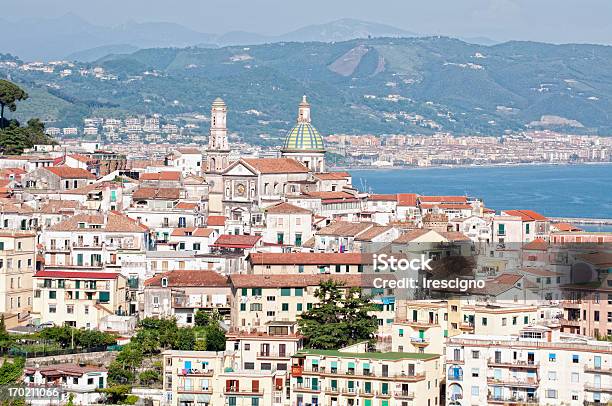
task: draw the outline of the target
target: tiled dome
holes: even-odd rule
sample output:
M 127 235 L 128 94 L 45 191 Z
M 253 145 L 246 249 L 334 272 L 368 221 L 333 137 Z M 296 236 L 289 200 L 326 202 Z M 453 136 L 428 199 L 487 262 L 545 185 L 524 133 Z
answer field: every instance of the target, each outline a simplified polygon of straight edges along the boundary
M 322 137 L 313 125 L 307 122 L 299 122 L 287 135 L 284 142 L 282 150 L 287 152 L 294 151 L 322 151 L 325 149 Z

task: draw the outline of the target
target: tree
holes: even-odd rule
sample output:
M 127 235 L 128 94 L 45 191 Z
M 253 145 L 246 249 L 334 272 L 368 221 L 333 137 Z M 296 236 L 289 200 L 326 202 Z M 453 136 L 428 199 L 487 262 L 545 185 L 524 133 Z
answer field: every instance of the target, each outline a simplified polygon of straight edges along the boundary
M 12 112 L 16 111 L 16 102 L 25 100 L 29 97 L 26 92 L 18 86 L 11 82 L 6 80 L 0 79 L 0 129 L 4 128 L 5 121 L 4 118 L 4 111 L 6 106 Z
M 117 384 L 128 384 L 134 382 L 134 373 L 128 369 L 123 366 L 120 362 L 114 361 L 110 365 L 108 369 L 108 378 L 110 382 Z
M 161 382 L 161 375 L 159 371 L 154 369 L 150 369 L 152 370 L 146 370 L 142 372 L 139 374 L 139 378 L 140 384 L 147 385 L 147 386 L 155 384 Z
M 4 314 L 3 313 L 0 317 L 0 341 L 4 341 L 9 339 L 10 337 L 6 329 Z
M 371 340 L 378 327 L 376 317 L 368 314 L 375 309 L 369 298 L 358 288 L 347 289 L 344 295 L 340 292 L 343 285 L 331 280 L 321 282 L 315 294 L 319 302 L 311 309 L 299 315 L 298 323 L 301 332 L 305 337 L 308 344 L 311 348 L 324 349 L 336 349 L 365 340 Z
M 196 326 L 201 327 L 207 326 L 210 322 L 210 315 L 202 309 L 198 309 L 195 314 L 194 318 L 194 322 Z
M 211 351 L 221 351 L 225 350 L 226 340 L 225 332 L 221 329 L 217 323 L 206 326 L 205 334 L 206 350 Z
M 172 348 L 176 350 L 182 350 L 189 351 L 194 349 L 196 340 L 195 334 L 192 328 L 182 328 L 178 330 L 176 341 L 172 347 Z
M 0 367 L 0 385 L 6 385 L 15 383 L 21 378 L 25 364 L 25 359 L 20 357 L 15 359 L 11 363 L 6 357 L 3 363 Z
M 106 403 L 113 404 L 119 404 L 123 403 L 126 399 L 131 389 L 131 385 L 114 385 L 102 389 L 98 389 L 97 391 L 106 395 Z

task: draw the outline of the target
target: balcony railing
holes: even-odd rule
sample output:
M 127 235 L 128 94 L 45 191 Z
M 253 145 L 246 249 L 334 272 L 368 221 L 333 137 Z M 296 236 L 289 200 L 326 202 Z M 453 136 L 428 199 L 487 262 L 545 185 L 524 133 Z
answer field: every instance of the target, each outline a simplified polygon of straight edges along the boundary
M 205 394 L 212 394 L 212 388 L 208 387 L 209 388 L 203 388 L 191 386 L 181 386 L 179 385 L 177 389 L 177 390 L 180 394 L 181 392 L 188 393 L 192 393 L 196 394 L 200 393 Z
M 213 376 L 213 370 L 209 369 L 204 369 L 192 368 L 190 369 L 178 368 L 177 373 L 180 376 Z
M 520 360 L 502 361 L 501 359 L 497 360 L 492 358 L 488 358 L 487 365 L 504 367 L 519 368 L 525 368 L 530 369 L 539 367 L 539 363 L 534 360 Z
M 393 396 L 399 399 L 414 399 L 415 397 L 415 396 L 414 392 L 404 391 L 395 391 Z
M 321 386 L 313 386 L 315 387 L 310 386 L 306 386 L 302 384 L 294 384 L 292 388 L 294 391 L 299 392 L 320 392 L 321 390 Z
M 499 396 L 488 395 L 487 399 L 489 403 L 511 404 L 528 405 L 535 405 L 539 404 L 539 399 L 537 396 L 523 397 Z
M 259 352 L 257 353 L 257 357 L 262 358 L 290 358 L 290 355 L 285 352 L 273 352 L 267 351 L 269 352 Z

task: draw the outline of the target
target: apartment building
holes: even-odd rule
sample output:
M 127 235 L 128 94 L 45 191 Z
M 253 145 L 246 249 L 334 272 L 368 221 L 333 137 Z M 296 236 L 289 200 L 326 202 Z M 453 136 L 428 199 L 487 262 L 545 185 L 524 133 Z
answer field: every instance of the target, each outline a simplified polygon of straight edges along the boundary
M 32 232 L 1 230 L 0 235 L 0 312 L 4 317 L 7 327 L 12 327 L 27 320 L 32 308 L 32 278 L 36 265 L 36 234 Z
M 103 319 L 110 315 L 125 315 L 128 310 L 127 279 L 119 273 L 98 271 L 66 271 L 42 270 L 34 274 L 34 294 L 32 314 L 32 318 L 35 323 L 51 322 L 57 325 L 67 325 L 79 328 L 97 329 Z
M 239 357 L 236 352 L 186 351 L 169 350 L 162 353 L 163 359 L 163 379 L 164 403 L 175 406 L 210 406 L 221 405 L 244 406 L 283 406 L 288 404 L 285 400 L 285 385 L 284 378 L 286 371 L 245 369 L 240 366 Z
M 266 225 L 262 237 L 264 243 L 301 247 L 303 243 L 309 240 L 313 236 L 312 225 L 312 213 L 308 210 L 283 202 L 265 209 Z
M 289 274 L 261 275 L 236 274 L 230 276 L 232 291 L 232 301 L 231 324 L 234 328 L 244 331 L 264 331 L 268 323 L 281 321 L 288 322 L 295 322 L 298 315 L 312 307 L 316 301 L 315 293 L 321 281 L 332 280 L 344 284 L 343 289 L 365 286 L 360 275 L 323 275 L 301 274 L 293 275 Z
M 447 404 L 452 405 L 497 404 L 544 405 L 583 405 L 606 404 L 612 400 L 612 343 L 595 341 L 579 336 L 562 334 L 558 327 L 527 326 L 517 335 L 461 335 L 449 338 L 447 342 Z
M 156 275 L 144 282 L 144 307 L 143 311 L 144 317 L 175 317 L 179 325 L 193 326 L 195 313 L 199 310 L 210 312 L 216 311 L 222 316 L 229 317 L 230 309 L 230 295 L 231 291 L 228 278 L 213 271 L 191 270 L 176 270 Z
M 303 349 L 292 357 L 291 380 L 291 404 L 304 406 L 308 405 L 335 406 L 419 406 L 423 405 L 432 406 L 440 404 L 440 387 L 439 370 L 444 367 L 437 354 L 397 352 L 366 352 L 363 346 L 353 346 L 338 350 L 323 350 Z

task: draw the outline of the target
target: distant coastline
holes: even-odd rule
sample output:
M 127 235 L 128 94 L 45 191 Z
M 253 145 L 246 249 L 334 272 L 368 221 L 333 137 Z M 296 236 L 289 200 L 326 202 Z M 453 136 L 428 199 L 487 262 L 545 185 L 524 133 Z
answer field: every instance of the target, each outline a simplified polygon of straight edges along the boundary
M 456 164 L 442 164 L 426 166 L 330 166 L 328 169 L 336 171 L 349 171 L 378 170 L 382 171 L 397 170 L 409 170 L 432 169 L 447 169 L 492 168 L 505 168 L 520 167 L 543 166 L 561 166 L 565 167 L 570 166 L 599 165 L 612 165 L 612 161 L 608 162 L 582 162 L 572 163 L 566 162 L 558 163 L 546 162 L 518 163 L 482 164 L 483 165 L 475 164 L 466 165 Z

